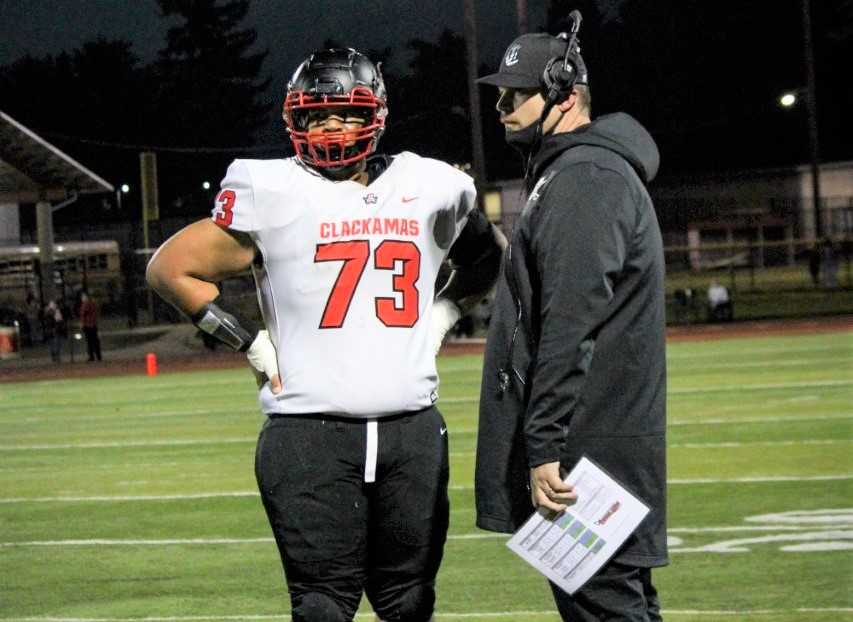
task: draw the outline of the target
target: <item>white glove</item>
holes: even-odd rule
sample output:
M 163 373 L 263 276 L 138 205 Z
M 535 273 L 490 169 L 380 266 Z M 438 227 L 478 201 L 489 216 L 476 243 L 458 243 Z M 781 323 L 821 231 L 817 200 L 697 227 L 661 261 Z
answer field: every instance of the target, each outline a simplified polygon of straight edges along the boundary
M 440 298 L 433 303 L 431 328 L 431 337 L 434 354 L 437 355 L 447 333 L 456 323 L 462 316 L 461 310 L 457 304 L 446 298 Z
M 267 330 L 260 330 L 246 353 L 260 386 L 267 379 L 270 381 L 271 389 L 274 394 L 281 392 L 282 388 L 278 368 L 276 351 L 274 346 L 270 339 Z

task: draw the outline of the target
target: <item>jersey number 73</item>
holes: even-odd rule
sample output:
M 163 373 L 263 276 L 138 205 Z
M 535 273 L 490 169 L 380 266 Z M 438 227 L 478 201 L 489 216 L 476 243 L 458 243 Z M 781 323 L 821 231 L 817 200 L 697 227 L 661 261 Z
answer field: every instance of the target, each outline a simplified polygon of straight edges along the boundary
M 376 316 L 387 327 L 413 327 L 418 318 L 419 294 L 416 284 L 420 275 L 420 251 L 412 241 L 385 240 L 377 245 L 373 253 L 373 269 L 393 271 L 398 261 L 402 262 L 402 272 L 393 274 L 391 281 L 391 290 L 401 294 L 402 305 L 398 307 L 395 297 L 378 297 L 374 299 Z M 314 263 L 332 261 L 343 262 L 326 304 L 319 329 L 342 328 L 354 295 L 371 255 L 370 241 L 366 240 L 349 240 L 316 245 Z

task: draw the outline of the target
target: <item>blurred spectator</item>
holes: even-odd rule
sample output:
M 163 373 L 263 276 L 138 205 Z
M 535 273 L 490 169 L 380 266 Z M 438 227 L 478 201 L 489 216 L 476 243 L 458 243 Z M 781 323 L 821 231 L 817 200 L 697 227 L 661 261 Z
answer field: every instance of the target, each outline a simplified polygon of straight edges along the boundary
M 44 321 L 43 325 L 45 338 L 48 342 L 51 356 L 53 362 L 57 363 L 61 362 L 61 354 L 64 342 L 67 337 L 67 322 L 65 316 L 55 300 L 51 300 L 45 308 L 44 313 Z
M 809 268 L 809 272 L 814 286 L 817 287 L 820 285 L 821 249 L 821 245 L 816 241 L 808 253 Z
M 837 255 L 834 243 L 831 238 L 827 237 L 823 239 L 822 252 L 823 284 L 825 288 L 833 289 L 838 287 L 837 275 L 838 267 Z
M 27 293 L 26 302 L 26 315 L 31 328 L 30 333 L 31 343 L 23 345 L 32 345 L 42 338 L 42 335 L 36 333 L 36 329 L 41 329 L 42 321 L 42 309 L 38 300 L 32 291 Z
M 676 319 L 677 323 L 688 322 L 693 319 L 692 312 L 694 305 L 694 294 L 692 288 L 680 288 L 675 290 L 674 295 Z
M 708 321 L 731 321 L 733 318 L 733 310 L 731 298 L 728 289 L 715 280 L 712 280 L 707 292 L 708 306 Z
M 86 339 L 88 355 L 88 361 L 102 361 L 101 347 L 98 332 L 98 328 L 99 310 L 97 302 L 85 292 L 81 292 L 79 312 L 80 324 Z

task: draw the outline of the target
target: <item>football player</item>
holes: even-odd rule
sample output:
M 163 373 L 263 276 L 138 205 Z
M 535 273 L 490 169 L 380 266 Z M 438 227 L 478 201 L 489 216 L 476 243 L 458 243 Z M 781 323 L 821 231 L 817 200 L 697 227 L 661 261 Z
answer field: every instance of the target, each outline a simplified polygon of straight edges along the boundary
M 494 285 L 505 240 L 476 207 L 474 184 L 469 176 L 447 164 L 406 152 L 390 157 L 376 152 L 387 116 L 386 89 L 378 66 L 354 49 L 335 49 L 316 52 L 299 66 L 289 83 L 282 114 L 297 155 L 287 159 L 233 161 L 222 183 L 211 217 L 190 225 L 165 242 L 149 263 L 147 281 L 168 301 L 191 317 L 200 329 L 248 355 L 252 366 L 264 376 L 259 399 L 266 421 L 258 438 L 255 475 L 284 566 L 295 622 L 343 622 L 352 620 L 364 591 L 383 621 L 425 622 L 433 617 L 434 586 L 448 527 L 448 476 L 447 427 L 436 406 L 438 385 L 435 358 L 446 331 Z M 253 325 L 220 295 L 216 282 L 249 268 L 253 269 L 265 327 Z M 446 258 L 454 269 L 445 287 L 436 296 L 435 279 Z

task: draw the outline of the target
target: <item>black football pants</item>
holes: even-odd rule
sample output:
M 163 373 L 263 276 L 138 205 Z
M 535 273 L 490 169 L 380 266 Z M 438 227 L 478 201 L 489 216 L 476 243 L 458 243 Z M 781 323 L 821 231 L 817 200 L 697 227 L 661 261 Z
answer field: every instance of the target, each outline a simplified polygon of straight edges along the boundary
M 562 619 L 568 622 L 600 622 L 604 621 L 635 622 L 658 622 L 662 620 L 657 592 L 651 581 L 651 569 L 628 566 L 610 561 L 578 591 L 572 597 L 551 583 L 550 585 Z
M 294 612 L 317 601 L 331 599 L 342 612 L 341 619 L 352 620 L 364 590 L 375 611 L 386 621 L 428 620 L 434 604 L 434 582 L 442 556 L 449 521 L 447 428 L 441 415 L 435 407 L 412 413 L 404 413 L 379 419 L 375 482 L 365 483 L 367 423 L 363 420 L 318 415 L 270 417 L 261 430 L 256 453 L 256 475 L 260 492 L 281 556 Z

